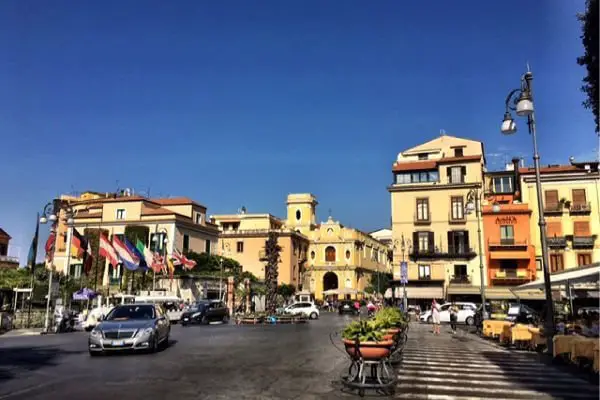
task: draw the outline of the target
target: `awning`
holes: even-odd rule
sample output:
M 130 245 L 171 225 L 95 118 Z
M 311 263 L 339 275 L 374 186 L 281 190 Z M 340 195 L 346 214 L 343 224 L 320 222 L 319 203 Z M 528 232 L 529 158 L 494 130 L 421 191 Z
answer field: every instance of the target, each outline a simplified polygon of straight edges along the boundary
M 443 287 L 414 287 L 406 286 L 407 298 L 412 299 L 444 299 Z M 396 287 L 394 293 L 396 298 L 403 298 L 403 287 Z M 386 290 L 384 297 L 386 298 L 392 298 L 392 293 L 391 288 Z
M 323 295 L 327 296 L 328 295 L 347 295 L 345 294 L 354 295 L 362 292 L 356 289 L 348 288 L 343 288 L 339 289 L 333 289 L 327 290 L 323 292 Z
M 526 251 L 490 251 L 490 259 L 498 260 L 521 259 L 529 259 L 530 257 L 529 253 Z
M 600 281 L 600 263 L 594 263 L 586 266 L 570 269 L 556 273 L 550 275 L 551 285 L 553 286 L 564 285 L 568 282 L 570 284 L 588 282 L 596 282 Z M 536 289 L 544 289 L 544 279 L 542 278 L 519 286 L 513 289 L 515 291 L 520 291 Z
M 460 295 L 480 294 L 482 292 L 481 291 L 480 287 L 470 286 L 462 286 L 460 285 L 456 286 L 450 285 L 447 290 L 447 294 Z

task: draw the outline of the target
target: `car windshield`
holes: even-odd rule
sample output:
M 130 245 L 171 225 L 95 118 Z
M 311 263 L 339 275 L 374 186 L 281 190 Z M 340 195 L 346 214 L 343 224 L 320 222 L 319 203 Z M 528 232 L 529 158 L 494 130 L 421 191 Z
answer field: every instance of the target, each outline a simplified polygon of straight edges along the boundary
M 208 305 L 208 303 L 197 303 L 192 306 L 193 311 L 194 310 L 201 311 L 205 309 Z
M 121 306 L 117 306 L 107 315 L 106 320 L 109 321 L 137 320 L 140 319 L 146 320 L 155 318 L 155 311 L 154 306 L 150 305 L 125 305 Z

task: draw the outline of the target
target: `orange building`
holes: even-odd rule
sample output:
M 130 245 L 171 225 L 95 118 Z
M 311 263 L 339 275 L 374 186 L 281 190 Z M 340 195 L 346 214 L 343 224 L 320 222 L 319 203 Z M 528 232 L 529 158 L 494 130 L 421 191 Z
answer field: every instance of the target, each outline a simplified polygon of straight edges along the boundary
M 505 287 L 516 286 L 534 280 L 536 276 L 536 266 L 535 247 L 531 237 L 531 222 L 532 213 L 528 205 L 521 202 L 521 192 L 518 168 L 518 160 L 513 160 L 513 164 L 508 167 L 506 171 L 488 172 L 485 176 L 485 197 L 486 203 L 483 208 L 483 215 L 484 233 L 487 259 L 488 287 Z

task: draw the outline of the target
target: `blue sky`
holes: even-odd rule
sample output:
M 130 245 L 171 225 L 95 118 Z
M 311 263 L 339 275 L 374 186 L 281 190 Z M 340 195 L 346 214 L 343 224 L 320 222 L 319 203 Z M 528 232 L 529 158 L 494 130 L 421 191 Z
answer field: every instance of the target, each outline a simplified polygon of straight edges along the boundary
M 61 193 L 88 190 L 109 191 L 128 186 L 155 195 L 188 196 L 208 206 L 209 213 L 233 212 L 243 205 L 251 212 L 268 212 L 285 217 L 285 197 L 292 192 L 312 192 L 319 198 L 319 220 L 326 220 L 329 208 L 342 223 L 368 231 L 390 224 L 389 195 L 385 188 L 391 181 L 391 165 L 399 151 L 438 136 L 441 128 L 450 134 L 484 141 L 490 165 L 496 168 L 516 154 L 531 160 L 531 140 L 524 130 L 511 138 L 499 135 L 506 93 L 516 87 L 528 61 L 533 69 L 540 148 L 543 163 L 567 163 L 569 156 L 592 158 L 598 145 L 591 113 L 580 105 L 584 97 L 579 90 L 584 70 L 575 63 L 582 50 L 576 13 L 583 10 L 584 1 L 545 0 L 488 2 L 346 1 L 96 1 L 92 2 L 3 0 L 0 4 L 0 170 L 4 171 L 0 193 L 0 226 L 13 235 L 11 254 L 25 257 L 34 231 L 35 214 L 51 198 Z

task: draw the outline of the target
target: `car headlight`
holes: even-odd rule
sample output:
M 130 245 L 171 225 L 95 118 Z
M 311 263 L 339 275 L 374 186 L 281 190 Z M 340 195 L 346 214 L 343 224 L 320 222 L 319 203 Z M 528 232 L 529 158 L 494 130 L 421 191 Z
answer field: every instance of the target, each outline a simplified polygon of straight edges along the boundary
M 91 336 L 98 337 L 102 337 L 102 331 L 98 329 L 93 329 L 90 334 Z
M 150 327 L 146 327 L 148 328 L 140 329 L 138 332 L 137 336 L 145 336 L 153 334 L 154 330 L 154 328 Z

